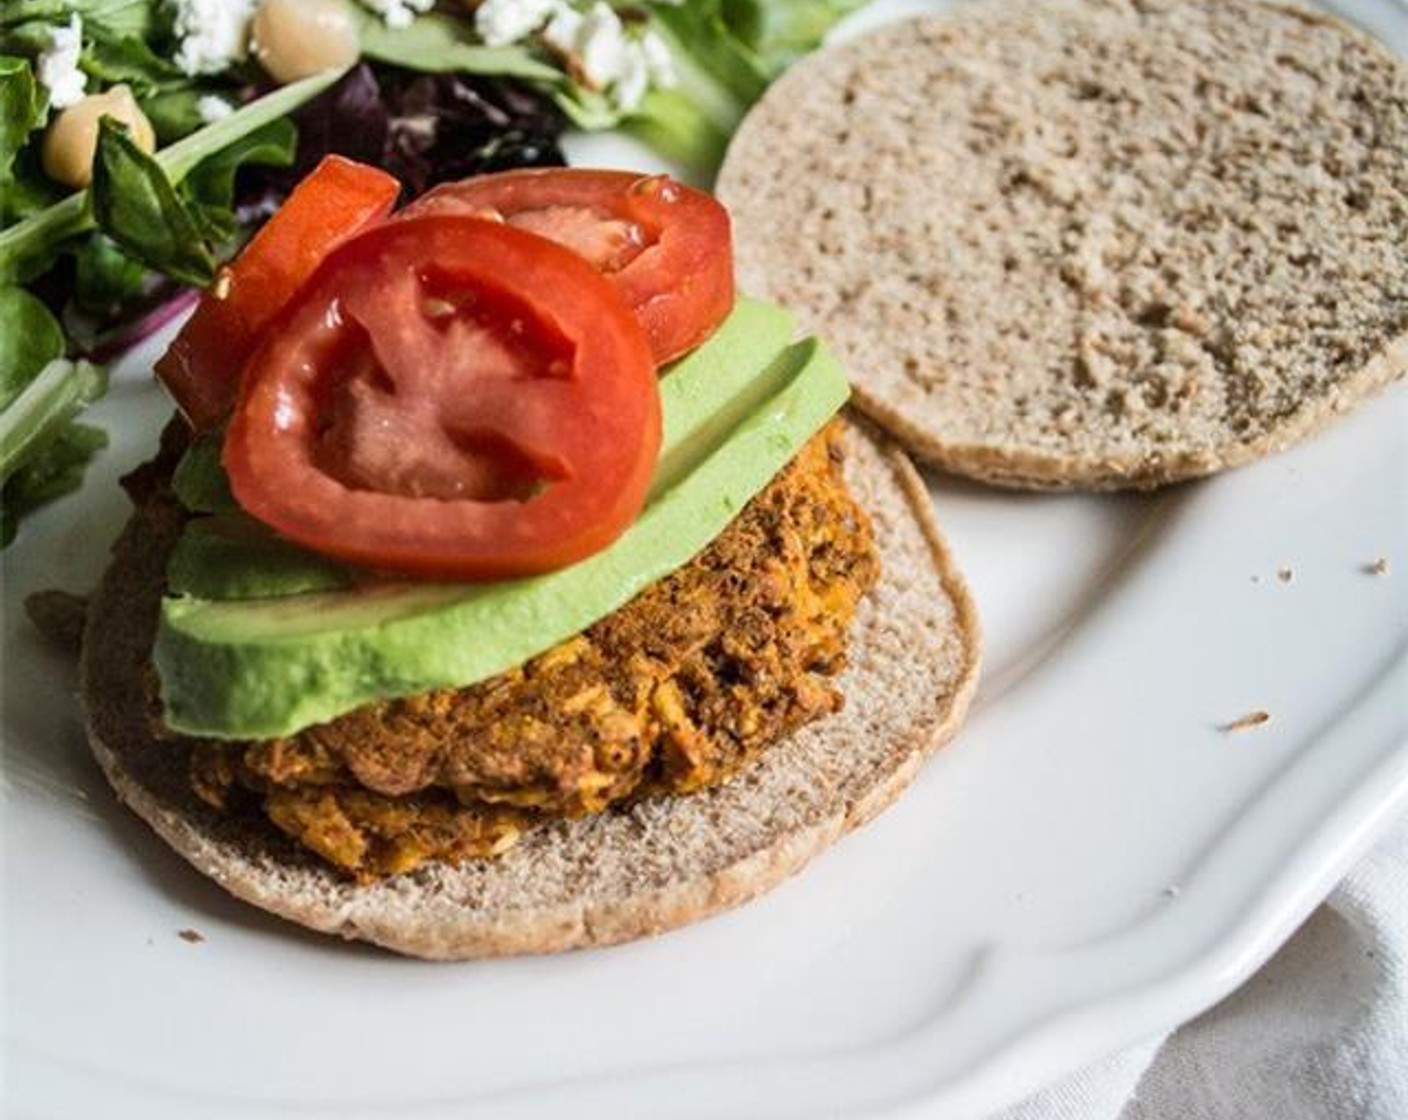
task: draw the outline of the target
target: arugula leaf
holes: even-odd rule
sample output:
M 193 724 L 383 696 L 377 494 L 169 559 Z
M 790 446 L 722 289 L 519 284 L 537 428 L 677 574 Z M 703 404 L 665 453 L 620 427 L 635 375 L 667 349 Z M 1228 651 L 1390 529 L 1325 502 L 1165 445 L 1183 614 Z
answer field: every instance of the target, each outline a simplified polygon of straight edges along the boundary
M 0 489 L 0 549 L 8 545 L 15 539 L 20 519 L 40 506 L 80 488 L 87 464 L 109 442 L 106 432 L 72 420 L 59 427 L 48 443 L 28 462 L 7 479 Z
M 7 408 L 43 367 L 63 354 L 65 346 L 63 332 L 58 322 L 43 303 L 24 289 L 13 286 L 0 287 L 0 410 Z
M 30 133 L 44 124 L 47 110 L 47 98 L 35 78 L 32 68 L 26 59 L 0 55 L 0 187 L 12 182 L 15 163 Z
M 389 28 L 381 18 L 358 6 L 350 6 L 358 29 L 363 56 L 370 59 L 422 72 L 457 72 L 519 78 L 561 85 L 566 79 L 561 71 L 534 57 L 528 50 L 520 46 L 488 47 L 474 39 L 471 23 L 435 12 L 420 16 L 404 28 Z
M 98 142 L 94 160 L 91 199 L 93 217 L 100 229 L 133 258 L 180 281 L 201 288 L 214 279 L 215 261 L 206 241 L 202 218 L 191 204 L 180 196 L 155 158 L 143 152 L 129 136 L 126 129 L 105 116 L 100 121 Z

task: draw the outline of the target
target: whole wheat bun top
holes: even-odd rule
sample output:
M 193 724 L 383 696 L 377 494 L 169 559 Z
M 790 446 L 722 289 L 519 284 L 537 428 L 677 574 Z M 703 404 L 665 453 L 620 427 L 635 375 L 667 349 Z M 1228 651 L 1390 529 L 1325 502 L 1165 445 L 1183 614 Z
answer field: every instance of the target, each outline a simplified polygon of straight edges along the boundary
M 907 785 L 924 757 L 953 734 L 966 712 L 978 672 L 978 627 L 969 594 L 933 524 L 929 496 L 903 455 L 853 427 L 845 470 L 851 491 L 872 517 L 883 570 L 854 624 L 849 667 L 839 682 L 847 700 L 843 710 L 779 742 L 723 787 L 683 797 L 649 799 L 624 810 L 532 828 L 504 857 L 457 866 L 431 865 L 368 887 L 352 883 L 262 822 L 222 816 L 197 801 L 172 745 L 152 738 L 142 676 L 149 655 L 167 548 L 178 526 L 151 507 L 136 512 L 90 605 L 82 656 L 82 687 L 93 751 L 120 797 L 185 858 L 238 897 L 314 929 L 428 958 L 453 959 L 548 951 L 619 942 L 681 925 L 750 899 L 794 872 L 840 835 L 879 812 Z
M 737 132 L 717 185 L 735 220 L 740 286 L 789 305 L 844 354 L 861 407 L 927 459 L 978 479 L 1023 486 L 1149 487 L 1243 463 L 1289 445 L 1408 369 L 1408 83 L 1403 62 L 1368 37 L 1320 15 L 1239 0 L 983 0 L 950 16 L 903 23 L 807 59 L 777 82 Z

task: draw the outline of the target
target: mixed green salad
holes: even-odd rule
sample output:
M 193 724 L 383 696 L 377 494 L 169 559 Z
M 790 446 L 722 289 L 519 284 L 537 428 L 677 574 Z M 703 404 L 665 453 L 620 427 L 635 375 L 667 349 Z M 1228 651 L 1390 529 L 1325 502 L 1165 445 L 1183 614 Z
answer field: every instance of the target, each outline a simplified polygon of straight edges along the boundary
M 565 129 L 623 128 L 707 182 L 736 123 L 773 78 L 864 0 L 458 0 L 6 0 L 0 7 L 0 543 L 9 544 L 26 512 L 77 487 L 106 436 L 76 417 L 106 389 L 105 364 L 185 310 L 306 171 L 331 152 L 385 167 L 414 195 L 438 183 L 486 171 L 564 163 L 559 140 Z

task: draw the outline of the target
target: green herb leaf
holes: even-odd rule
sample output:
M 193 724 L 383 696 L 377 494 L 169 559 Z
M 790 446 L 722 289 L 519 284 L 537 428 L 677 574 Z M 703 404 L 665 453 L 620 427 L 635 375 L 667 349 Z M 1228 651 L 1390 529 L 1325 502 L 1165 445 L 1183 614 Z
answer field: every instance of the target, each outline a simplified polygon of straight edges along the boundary
M 99 228 L 134 259 L 185 284 L 203 288 L 214 278 L 215 260 L 205 241 L 201 218 L 179 194 L 156 159 L 142 151 L 128 135 L 126 129 L 107 117 L 101 118 L 91 191 L 93 216 Z
M 6 409 L 45 366 L 63 355 L 65 345 L 63 333 L 58 322 L 41 301 L 23 289 L 15 286 L 0 287 L 0 410 Z

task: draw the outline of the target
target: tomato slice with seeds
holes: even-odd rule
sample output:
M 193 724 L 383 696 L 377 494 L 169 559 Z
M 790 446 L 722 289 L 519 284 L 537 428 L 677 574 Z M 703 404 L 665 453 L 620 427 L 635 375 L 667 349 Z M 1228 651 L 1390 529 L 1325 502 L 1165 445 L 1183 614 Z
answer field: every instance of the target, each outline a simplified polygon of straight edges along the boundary
M 662 365 L 701 344 L 726 317 L 735 302 L 730 220 L 724 207 L 710 196 L 662 175 L 576 169 L 532 169 L 477 177 L 437 187 L 402 211 L 403 216 L 468 213 L 492 217 L 562 243 L 582 255 L 617 284 L 645 326 L 657 362 Z
M 226 437 L 223 458 L 235 497 L 251 514 L 308 548 L 357 564 L 435 578 L 488 579 L 525 575 L 564 566 L 605 547 L 631 523 L 644 501 L 661 439 L 661 413 L 654 364 L 642 327 L 618 289 L 574 252 L 509 225 L 462 216 L 439 216 L 387 223 L 339 246 L 298 294 L 245 370 L 242 393 Z
M 301 182 L 208 291 L 155 369 L 187 420 L 200 431 L 218 426 L 235 399 L 242 368 L 258 343 L 264 329 L 337 243 L 387 218 L 399 195 L 400 183 L 386 172 L 336 156 L 328 156 Z

